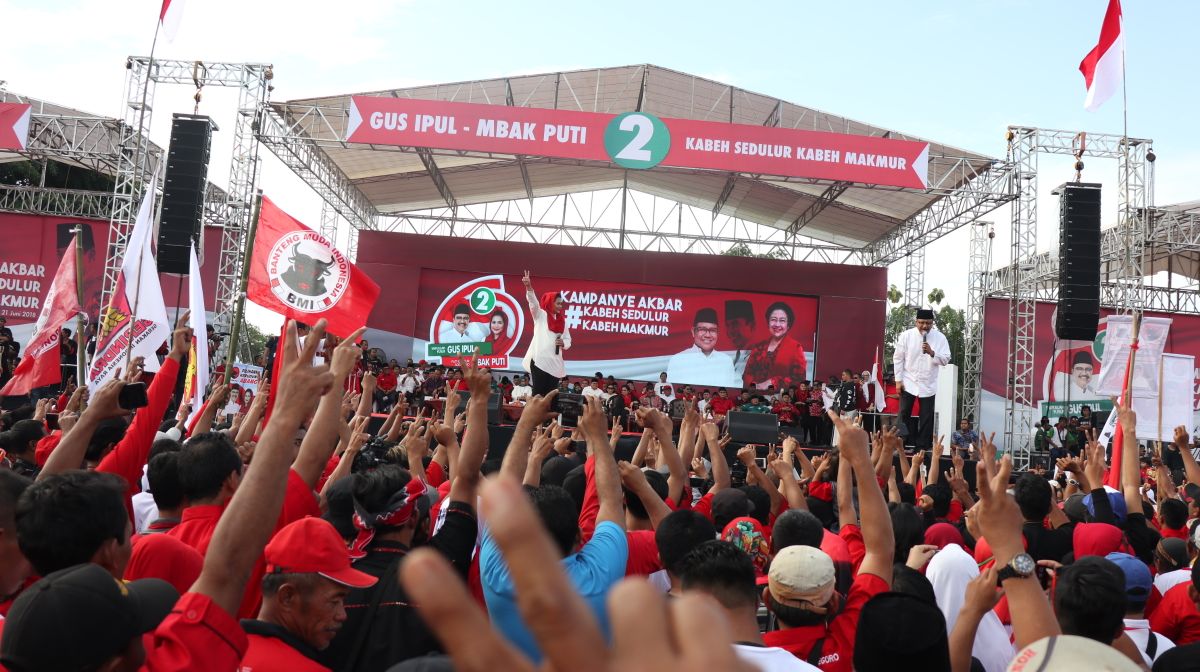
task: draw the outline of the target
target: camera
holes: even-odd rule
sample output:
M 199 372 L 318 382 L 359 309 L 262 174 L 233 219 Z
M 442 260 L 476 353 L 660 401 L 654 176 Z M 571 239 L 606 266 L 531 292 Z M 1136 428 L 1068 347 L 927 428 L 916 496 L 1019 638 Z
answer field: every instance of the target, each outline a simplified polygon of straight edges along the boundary
M 552 411 L 559 413 L 559 424 L 564 427 L 576 427 L 579 418 L 582 413 L 584 400 L 583 395 L 572 393 L 559 393 L 554 400 Z
M 393 454 L 393 448 L 398 444 L 376 437 L 364 444 L 355 457 L 351 467 L 352 473 L 357 473 L 370 471 L 387 464 L 398 464 L 398 460 Z

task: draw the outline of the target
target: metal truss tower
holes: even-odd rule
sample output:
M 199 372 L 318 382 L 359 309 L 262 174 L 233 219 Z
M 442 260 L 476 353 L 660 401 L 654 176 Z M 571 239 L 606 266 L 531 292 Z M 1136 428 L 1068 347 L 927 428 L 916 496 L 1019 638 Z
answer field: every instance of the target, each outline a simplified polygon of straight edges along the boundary
M 923 245 L 908 252 L 905 258 L 905 278 L 904 301 L 905 305 L 919 308 L 925 305 L 924 284 L 924 277 L 926 265 L 925 260 L 925 246 Z
M 984 313 L 987 274 L 990 269 L 994 232 L 992 222 L 974 222 L 971 227 L 969 259 L 968 298 L 966 313 L 964 341 L 965 345 L 964 358 L 962 412 L 961 417 L 971 418 L 977 427 L 981 417 L 980 411 Z
M 1011 209 L 1011 264 L 1017 271 L 1015 279 L 1017 290 L 1010 301 L 1004 447 L 1012 455 L 1017 468 L 1023 469 L 1028 466 L 1033 422 L 1033 400 L 1036 302 L 1033 297 L 1032 274 L 1027 272 L 1026 264 L 1036 253 L 1037 229 L 1037 129 L 1009 128 L 1009 157 L 1018 168 L 1014 176 L 1017 198 Z
M 1009 128 L 1009 159 L 1018 166 L 1014 188 L 1018 194 L 1012 210 L 1012 248 L 1009 266 L 989 276 L 987 294 L 1010 297 L 1006 409 L 1004 441 L 1019 469 L 1029 466 L 1035 408 L 1034 379 L 1035 308 L 1038 300 L 1056 300 L 1056 293 L 1046 289 L 1057 282 L 1057 253 L 1036 253 L 1037 231 L 1038 159 L 1040 153 L 1119 160 L 1119 225 L 1102 236 L 1102 272 L 1101 303 L 1128 312 L 1144 310 L 1151 298 L 1144 288 L 1143 262 L 1149 230 L 1152 184 L 1147 172 L 1147 163 L 1152 163 L 1149 140 L 1106 134 L 1090 134 L 1068 131 L 1015 126 Z M 968 377 L 980 375 L 978 370 L 968 372 Z
M 117 150 L 118 158 L 102 304 L 107 305 L 117 276 L 142 192 L 154 166 L 150 157 L 152 147 L 148 138 L 156 85 L 160 83 L 238 88 L 239 94 L 228 192 L 210 187 L 206 193 L 206 222 L 220 225 L 222 229 L 218 268 L 214 327 L 219 331 L 228 331 L 233 315 L 232 307 L 238 295 L 238 279 L 247 255 L 244 244 L 249 227 L 259 170 L 259 111 L 266 106 L 272 86 L 273 68 L 268 64 L 211 63 L 131 57 L 127 60 L 125 121 Z

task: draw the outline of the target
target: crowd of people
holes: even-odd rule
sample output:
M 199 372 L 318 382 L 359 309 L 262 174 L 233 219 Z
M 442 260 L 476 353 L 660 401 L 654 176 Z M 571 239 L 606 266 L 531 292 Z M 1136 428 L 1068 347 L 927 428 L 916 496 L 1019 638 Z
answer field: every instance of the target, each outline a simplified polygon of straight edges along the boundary
M 192 333 L 179 325 L 136 413 L 122 407 L 122 389 L 145 376 L 133 362 L 125 379 L 4 412 L 0 437 L 0 665 L 9 670 L 531 670 L 548 664 L 552 669 L 879 670 L 1133 669 L 1192 670 L 1200 659 L 1200 470 L 1183 427 L 1173 444 L 1142 450 L 1132 409 L 1117 407 L 1125 442 L 1111 463 L 1095 436 L 1048 467 L 1018 473 L 984 433 L 963 426 L 950 443 L 909 454 L 896 427 L 864 428 L 859 403 L 871 394 L 852 370 L 844 372 L 830 401 L 819 385 L 772 391 L 678 389 L 666 379 L 636 388 L 600 375 L 534 396 L 527 380 L 500 381 L 470 359 L 450 374 L 374 373 L 356 333 L 343 340 L 291 323 L 276 353 L 278 373 L 240 414 L 224 417 L 229 388 L 216 380 L 202 408 L 174 407 L 177 372 L 186 365 Z M 737 445 L 722 431 L 720 415 L 768 407 L 785 422 L 816 418 L 832 430 L 833 447 L 814 449 L 791 437 L 771 446 Z M 523 406 L 510 441 L 497 446 L 487 428 L 488 401 L 498 394 Z M 555 402 L 568 386 L 582 401 L 576 428 L 556 423 Z M 624 428 L 615 398 L 641 434 L 636 449 L 618 441 Z M 979 460 L 969 474 L 959 443 L 975 446 Z M 444 395 L 440 414 L 420 401 Z

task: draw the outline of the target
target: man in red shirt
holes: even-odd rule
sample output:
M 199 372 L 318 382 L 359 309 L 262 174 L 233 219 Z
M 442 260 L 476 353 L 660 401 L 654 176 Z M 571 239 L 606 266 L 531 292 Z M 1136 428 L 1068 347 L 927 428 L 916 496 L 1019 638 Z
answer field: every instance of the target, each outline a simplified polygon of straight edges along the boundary
M 207 550 L 225 505 L 230 501 L 237 489 L 243 472 L 242 460 L 231 440 L 223 433 L 206 433 L 191 438 L 180 452 L 177 457 L 181 487 L 189 506 L 183 511 L 180 523 L 166 533 L 183 541 L 203 555 Z
M 1169 590 L 1149 616 L 1151 630 L 1166 637 L 1179 645 L 1200 642 L 1200 561 L 1192 566 L 1190 582 L 1179 584 Z
M 263 579 L 263 603 L 258 619 L 241 622 L 250 642 L 240 669 L 250 671 L 324 672 L 329 669 L 317 661 L 317 654 L 328 647 L 346 619 L 344 600 L 350 588 L 367 588 L 377 583 L 375 577 L 352 568 L 348 549 L 332 524 L 322 519 L 311 517 L 291 523 L 278 532 L 264 550 L 268 570 Z
M 312 339 L 297 355 L 295 327 L 288 332 L 284 371 L 276 408 L 257 445 L 253 465 L 212 538 L 209 557 L 191 591 L 172 603 L 174 591 L 164 582 L 122 584 L 115 569 L 127 563 L 130 525 L 119 480 L 108 474 L 74 471 L 52 476 L 31 487 L 39 490 L 20 500 L 17 517 L 18 534 L 28 536 L 44 566 L 31 557 L 40 571 L 73 555 L 86 557 L 82 564 L 57 568 L 19 597 L 3 623 L 5 631 L 0 646 L 0 662 L 13 672 L 58 669 L 143 669 L 151 671 L 235 670 L 246 649 L 246 637 L 234 619 L 245 590 L 246 579 L 265 545 L 284 498 L 287 471 L 295 454 L 293 437 L 320 397 L 335 388 L 328 368 L 311 366 L 318 339 Z M 144 648 L 142 633 L 152 633 L 151 646 Z M 38 518 L 52 515 L 53 523 L 45 526 Z M 62 633 L 72 633 L 68 645 L 63 645 Z M 323 320 L 315 330 L 323 333 Z M 115 531 L 120 522 L 125 532 Z
M 875 595 L 890 590 L 895 541 L 887 505 L 877 481 L 868 450 L 866 432 L 830 414 L 838 430 L 841 456 L 848 461 L 858 482 L 862 534 L 866 553 L 848 594 L 843 597 L 835 592 L 836 574 L 832 559 L 823 551 L 807 546 L 789 546 L 778 553 L 771 563 L 768 576 L 769 584 L 763 595 L 764 601 L 777 619 L 782 629 L 764 634 L 765 645 L 781 647 L 827 672 L 848 672 L 852 671 L 853 651 L 859 615 L 867 601 Z
M 382 413 L 386 413 L 390 411 L 392 405 L 396 403 L 398 394 L 397 389 L 399 378 L 399 366 L 386 368 L 378 375 L 375 395 L 376 411 Z
M 715 417 L 725 417 L 735 406 L 734 400 L 729 397 L 727 389 L 722 387 L 718 389 L 717 397 L 713 398 L 710 403 L 710 407 Z

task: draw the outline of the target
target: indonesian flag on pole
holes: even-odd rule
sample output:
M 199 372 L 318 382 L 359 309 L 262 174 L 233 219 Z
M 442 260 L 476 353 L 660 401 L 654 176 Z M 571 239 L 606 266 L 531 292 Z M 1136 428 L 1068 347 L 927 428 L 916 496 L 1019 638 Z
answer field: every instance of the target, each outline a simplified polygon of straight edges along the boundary
M 880 381 L 880 354 L 879 347 L 877 346 L 868 384 L 872 386 L 873 392 L 874 405 L 877 412 L 882 412 L 885 406 L 885 391 Z
M 365 273 L 355 267 L 330 241 L 281 210 L 267 198 L 263 196 L 248 280 L 247 297 L 259 305 L 301 322 L 312 324 L 322 318 L 328 320 L 327 332 L 345 338 L 365 323 L 378 298 L 380 288 Z
M 183 398 L 191 401 L 193 416 L 200 413 L 204 403 L 204 393 L 209 381 L 209 359 L 205 305 L 200 269 L 194 241 L 190 251 L 189 284 L 189 325 L 193 331 L 193 334 Z
M 184 0 L 163 0 L 160 12 L 160 21 L 165 37 L 169 42 L 173 42 L 178 32 L 179 26 L 184 9 Z
M 94 389 L 108 381 L 122 376 L 129 358 L 143 357 L 146 371 L 151 373 L 160 369 L 156 351 L 167 339 L 171 332 L 152 247 L 153 229 L 153 203 L 157 179 L 151 181 L 142 201 L 133 230 L 128 240 L 122 267 L 111 298 L 101 317 L 98 345 L 88 370 L 88 387 Z M 132 339 L 132 350 L 128 347 Z
M 1110 0 L 1104 19 L 1098 44 L 1088 53 L 1080 64 L 1079 68 L 1085 79 L 1087 94 L 1085 101 L 1085 110 L 1094 111 L 1122 87 L 1124 72 L 1124 40 L 1122 28 L 1122 12 L 1119 0 Z
M 0 391 L 0 396 L 17 396 L 27 394 L 33 389 L 61 382 L 60 341 L 61 328 L 66 322 L 77 317 L 83 310 L 78 300 L 76 254 L 73 247 L 65 252 L 59 267 L 49 288 L 36 324 L 34 334 L 26 347 L 25 353 L 9 381 Z M 77 236 L 74 244 L 78 244 Z

